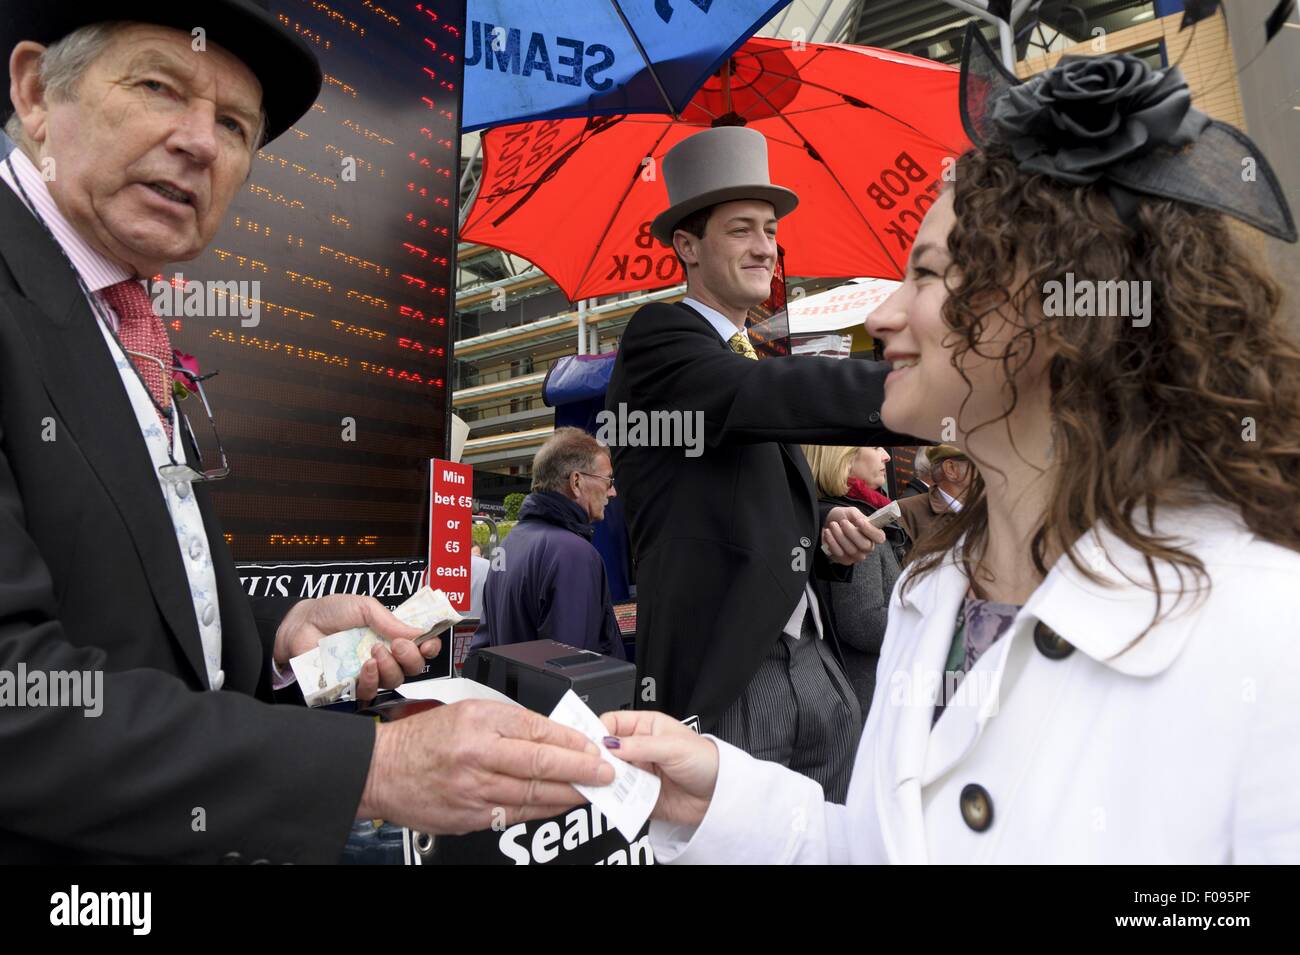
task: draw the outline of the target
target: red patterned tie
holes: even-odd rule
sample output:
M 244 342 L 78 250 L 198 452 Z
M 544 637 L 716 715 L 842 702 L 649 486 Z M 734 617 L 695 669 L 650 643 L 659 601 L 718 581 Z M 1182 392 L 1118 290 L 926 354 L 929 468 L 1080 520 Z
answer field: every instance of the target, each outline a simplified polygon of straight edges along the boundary
M 168 336 L 161 320 L 154 311 L 148 294 L 140 281 L 132 279 L 105 288 L 100 292 L 119 318 L 119 339 L 124 349 L 157 358 L 163 365 L 137 355 L 129 355 L 153 399 L 160 409 L 171 409 L 171 372 L 163 372 L 163 367 L 171 369 L 174 360 Z M 170 444 L 172 436 L 172 426 L 163 414 L 159 415 Z

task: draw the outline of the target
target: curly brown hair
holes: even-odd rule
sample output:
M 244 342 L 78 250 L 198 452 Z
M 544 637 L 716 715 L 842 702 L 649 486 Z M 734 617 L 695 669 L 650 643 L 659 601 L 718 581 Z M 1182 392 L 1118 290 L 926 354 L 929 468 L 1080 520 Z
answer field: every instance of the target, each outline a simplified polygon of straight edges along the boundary
M 1218 212 L 1170 200 L 1139 197 L 1132 228 L 1121 221 L 1103 185 L 1071 186 L 1020 171 L 1006 146 L 996 142 L 960 157 L 953 186 L 955 221 L 947 241 L 953 262 L 943 280 L 949 291 L 942 317 L 955 334 L 954 367 L 969 353 L 1000 361 L 1008 383 L 1007 412 L 975 429 L 1003 422 L 1016 402 L 1015 377 L 1037 348 L 1050 348 L 1049 379 L 1055 470 L 1047 511 L 1031 542 L 1034 567 L 1045 577 L 1047 553 L 1066 553 L 1077 570 L 1095 583 L 1101 580 L 1070 548 L 1094 525 L 1101 525 L 1144 556 L 1151 581 L 1133 581 L 1156 592 L 1155 625 L 1162 615 L 1156 563 L 1168 562 L 1183 583 L 1175 607 L 1187 591 L 1187 578 L 1209 585 L 1202 560 L 1150 531 L 1156 509 L 1215 501 L 1235 509 L 1258 538 L 1300 551 L 1300 352 L 1281 314 L 1281 290 Z M 1045 318 L 1042 306 L 1045 283 L 1063 280 L 1067 272 L 1094 283 L 1121 279 L 1150 281 L 1152 321 L 1144 327 L 1117 319 L 1080 321 Z M 917 544 L 911 556 L 912 582 L 936 567 L 961 538 L 968 577 L 987 547 L 988 515 L 984 478 L 974 477 L 962 510 Z M 1013 315 L 1010 341 L 990 353 L 985 330 Z M 1253 422 L 1254 440 L 1244 439 Z

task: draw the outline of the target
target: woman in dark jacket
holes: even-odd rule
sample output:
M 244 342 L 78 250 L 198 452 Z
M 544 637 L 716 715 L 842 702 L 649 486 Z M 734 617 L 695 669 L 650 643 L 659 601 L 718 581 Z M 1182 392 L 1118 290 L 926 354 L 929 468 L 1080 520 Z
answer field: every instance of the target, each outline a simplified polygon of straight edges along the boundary
M 900 570 L 900 556 L 906 539 L 900 528 L 886 527 L 887 542 L 854 567 L 852 579 L 846 582 L 827 582 L 826 587 L 830 597 L 823 609 L 840 638 L 846 672 L 859 700 L 864 723 L 875 687 L 876 668 L 886 628 L 888 604 Z M 886 483 L 885 464 L 891 459 L 884 448 L 803 446 L 821 499 L 834 505 L 856 506 L 868 514 L 890 502 L 880 490 Z

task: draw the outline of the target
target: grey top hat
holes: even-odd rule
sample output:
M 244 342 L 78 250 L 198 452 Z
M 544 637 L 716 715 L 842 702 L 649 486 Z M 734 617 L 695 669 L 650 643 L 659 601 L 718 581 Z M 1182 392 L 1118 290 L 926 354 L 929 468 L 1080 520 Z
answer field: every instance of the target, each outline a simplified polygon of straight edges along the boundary
M 686 138 L 671 149 L 663 158 L 663 172 L 671 206 L 656 217 L 651 225 L 651 234 L 669 246 L 676 224 L 693 212 L 720 203 L 744 199 L 753 199 L 771 202 L 778 220 L 793 211 L 798 203 L 798 197 L 793 191 L 771 183 L 766 139 L 759 131 L 739 126 L 725 126 L 706 130 Z

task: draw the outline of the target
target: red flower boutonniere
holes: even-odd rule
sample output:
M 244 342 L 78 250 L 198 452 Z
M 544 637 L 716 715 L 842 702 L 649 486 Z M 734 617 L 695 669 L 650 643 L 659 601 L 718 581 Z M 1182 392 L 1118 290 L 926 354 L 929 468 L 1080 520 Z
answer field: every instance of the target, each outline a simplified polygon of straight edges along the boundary
M 196 377 L 200 375 L 199 364 L 194 356 L 173 350 L 173 397 L 177 400 L 182 400 L 197 391 L 197 387 L 190 376 Z

